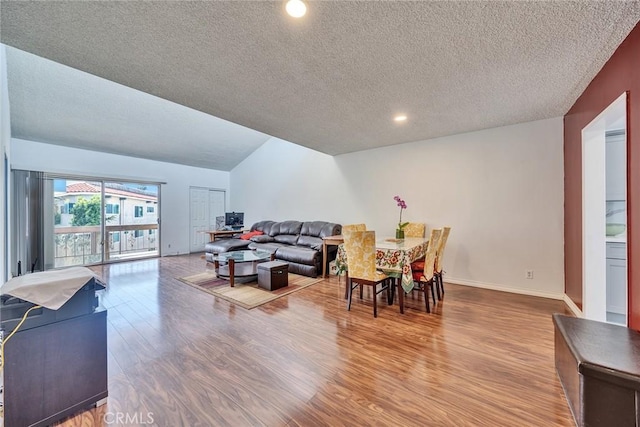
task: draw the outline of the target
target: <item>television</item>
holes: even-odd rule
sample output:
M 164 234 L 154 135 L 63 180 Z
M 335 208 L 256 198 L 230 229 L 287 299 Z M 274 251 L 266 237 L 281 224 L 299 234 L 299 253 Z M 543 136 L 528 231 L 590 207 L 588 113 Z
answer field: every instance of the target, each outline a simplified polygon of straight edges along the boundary
M 225 215 L 225 226 L 230 227 L 234 229 L 241 229 L 244 225 L 244 213 L 240 212 L 226 212 Z

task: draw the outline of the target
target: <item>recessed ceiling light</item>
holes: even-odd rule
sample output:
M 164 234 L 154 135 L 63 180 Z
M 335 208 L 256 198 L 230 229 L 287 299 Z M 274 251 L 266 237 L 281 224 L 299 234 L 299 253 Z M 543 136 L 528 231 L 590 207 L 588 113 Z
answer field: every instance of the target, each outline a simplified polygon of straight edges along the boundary
M 403 122 L 407 120 L 407 116 L 405 115 L 396 115 L 393 120 L 396 122 Z
M 289 15 L 295 18 L 299 18 L 305 15 L 306 11 L 306 7 L 305 3 L 301 0 L 289 0 L 286 4 L 285 9 Z

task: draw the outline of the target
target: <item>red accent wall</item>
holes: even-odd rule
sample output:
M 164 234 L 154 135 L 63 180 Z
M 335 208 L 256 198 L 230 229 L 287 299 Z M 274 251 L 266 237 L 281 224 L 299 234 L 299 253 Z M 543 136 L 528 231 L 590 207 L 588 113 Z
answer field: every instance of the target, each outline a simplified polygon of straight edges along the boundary
M 628 170 L 627 193 L 628 226 L 627 233 L 629 288 L 629 327 L 640 331 L 640 22 L 631 32 L 564 117 L 565 218 L 564 236 L 565 242 L 565 292 L 578 307 L 582 308 L 583 297 L 582 292 L 582 175 L 581 130 L 625 91 L 628 95 L 627 102 L 627 166 Z

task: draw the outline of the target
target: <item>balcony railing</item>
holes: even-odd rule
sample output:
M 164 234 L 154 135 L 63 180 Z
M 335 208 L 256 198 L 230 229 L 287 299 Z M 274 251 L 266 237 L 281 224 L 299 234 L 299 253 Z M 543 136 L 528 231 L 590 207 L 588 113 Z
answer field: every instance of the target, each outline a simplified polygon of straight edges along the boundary
M 107 249 L 104 253 L 104 261 L 120 259 L 153 256 L 158 256 L 158 224 L 138 224 L 134 225 L 105 225 L 106 237 L 103 241 L 100 226 L 54 227 L 54 249 L 55 267 L 94 264 L 102 262 L 103 245 Z M 139 237 L 135 237 L 136 232 L 141 232 Z M 116 240 L 115 233 L 119 233 Z

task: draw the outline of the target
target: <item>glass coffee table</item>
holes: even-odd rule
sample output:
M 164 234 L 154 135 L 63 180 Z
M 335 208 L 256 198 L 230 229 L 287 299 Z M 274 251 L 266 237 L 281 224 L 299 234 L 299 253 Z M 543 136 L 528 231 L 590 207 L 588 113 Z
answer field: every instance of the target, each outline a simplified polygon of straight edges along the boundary
M 229 279 L 230 287 L 234 287 L 236 278 L 241 278 L 247 281 L 257 277 L 257 265 L 262 262 L 271 261 L 275 260 L 275 254 L 269 251 L 259 250 L 244 250 L 240 251 L 234 251 L 221 253 L 213 258 L 215 270 L 218 277 Z

